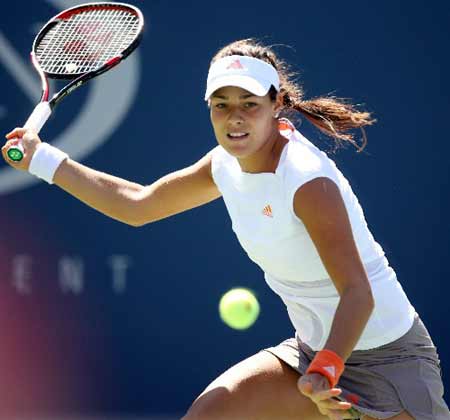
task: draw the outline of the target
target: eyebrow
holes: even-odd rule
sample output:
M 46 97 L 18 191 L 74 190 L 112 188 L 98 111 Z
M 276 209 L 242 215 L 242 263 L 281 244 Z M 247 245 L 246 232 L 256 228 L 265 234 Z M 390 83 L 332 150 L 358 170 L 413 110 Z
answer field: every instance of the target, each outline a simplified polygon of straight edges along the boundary
M 222 95 L 213 94 L 211 97 L 212 98 L 224 99 L 225 100 L 229 99 L 229 97 Z M 239 99 L 248 99 L 246 98 L 257 96 L 253 94 L 244 94 L 239 97 Z

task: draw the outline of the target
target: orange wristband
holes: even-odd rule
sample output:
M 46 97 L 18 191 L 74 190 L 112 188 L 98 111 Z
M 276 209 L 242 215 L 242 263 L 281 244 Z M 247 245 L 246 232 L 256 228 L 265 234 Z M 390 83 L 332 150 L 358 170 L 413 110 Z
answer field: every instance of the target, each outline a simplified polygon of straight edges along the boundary
M 328 378 L 331 388 L 332 388 L 338 383 L 339 379 L 343 372 L 345 366 L 343 361 L 340 356 L 331 350 L 323 349 L 317 353 L 309 366 L 306 372 L 307 374 L 312 373 L 319 373 Z

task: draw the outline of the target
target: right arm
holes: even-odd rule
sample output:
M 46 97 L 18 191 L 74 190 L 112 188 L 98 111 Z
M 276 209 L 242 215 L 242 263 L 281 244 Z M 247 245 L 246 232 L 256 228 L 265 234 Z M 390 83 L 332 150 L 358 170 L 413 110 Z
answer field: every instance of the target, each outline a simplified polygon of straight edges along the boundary
M 54 183 L 89 206 L 115 219 L 134 226 L 141 226 L 207 203 L 219 197 L 220 193 L 212 179 L 211 170 L 211 156 L 209 152 L 195 164 L 167 175 L 148 186 L 144 186 L 121 179 L 89 168 L 69 159 L 63 162 L 54 175 Z
M 167 175 L 148 186 L 143 186 L 87 167 L 70 159 L 63 161 L 56 171 L 53 182 L 61 188 L 84 203 L 110 217 L 133 226 L 140 226 L 187 210 L 207 203 L 221 196 L 213 180 L 211 172 L 211 153 L 207 153 L 202 159 L 190 166 Z M 34 150 L 39 146 L 40 140 L 36 134 L 18 128 L 6 136 L 10 141 L 1 149 L 5 158 L 7 148 L 13 143 L 15 138 L 22 137 L 25 148 L 25 157 L 19 165 L 5 159 L 14 168 L 27 170 Z

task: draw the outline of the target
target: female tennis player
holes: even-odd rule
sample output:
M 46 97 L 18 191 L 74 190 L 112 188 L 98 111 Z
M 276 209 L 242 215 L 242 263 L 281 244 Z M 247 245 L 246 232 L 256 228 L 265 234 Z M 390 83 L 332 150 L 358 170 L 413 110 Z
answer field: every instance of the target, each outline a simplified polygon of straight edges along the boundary
M 2 150 L 5 160 L 15 168 L 25 170 L 59 187 L 108 216 L 134 226 L 140 226 L 207 203 L 222 196 L 224 200 L 240 243 L 251 259 L 264 270 L 266 283 L 285 303 L 297 335 L 276 346 L 262 351 L 232 367 L 211 383 L 192 404 L 183 420 L 305 420 L 361 418 L 406 420 L 411 419 L 450 420 L 450 413 L 444 401 L 439 358 L 428 332 L 401 287 L 380 246 L 369 231 L 362 209 L 347 180 L 329 157 L 301 134 L 286 117 L 297 111 L 324 133 L 336 139 L 337 143 L 349 142 L 359 147 L 349 130 L 362 128 L 374 122 L 369 113 L 359 111 L 349 103 L 330 96 L 305 101 L 301 88 L 294 82 L 285 65 L 271 49 L 253 40 L 241 40 L 222 48 L 211 61 L 205 96 L 218 145 L 193 165 L 170 174 L 146 187 L 93 170 L 70 159 L 66 154 L 41 140 L 33 131 L 16 128 L 6 136 L 8 140 Z M 19 164 L 9 160 L 5 151 L 19 141 L 23 137 L 25 157 Z

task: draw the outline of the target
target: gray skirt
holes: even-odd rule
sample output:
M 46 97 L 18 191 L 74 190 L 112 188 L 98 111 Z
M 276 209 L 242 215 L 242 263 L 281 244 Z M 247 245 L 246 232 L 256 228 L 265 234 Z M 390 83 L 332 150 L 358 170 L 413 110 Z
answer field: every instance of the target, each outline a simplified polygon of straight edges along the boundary
M 416 420 L 450 420 L 450 412 L 443 398 L 444 391 L 438 354 L 429 334 L 420 317 L 416 314 L 413 326 L 405 335 L 392 342 L 374 349 L 353 351 L 351 355 L 346 362 L 344 372 L 339 381 L 338 387 L 343 390 L 338 399 L 351 402 L 353 407 L 349 413 L 349 418 L 362 418 L 367 415 L 380 419 L 386 419 L 396 415 L 405 410 Z M 297 337 L 286 340 L 275 347 L 265 349 L 303 375 L 316 353 Z

